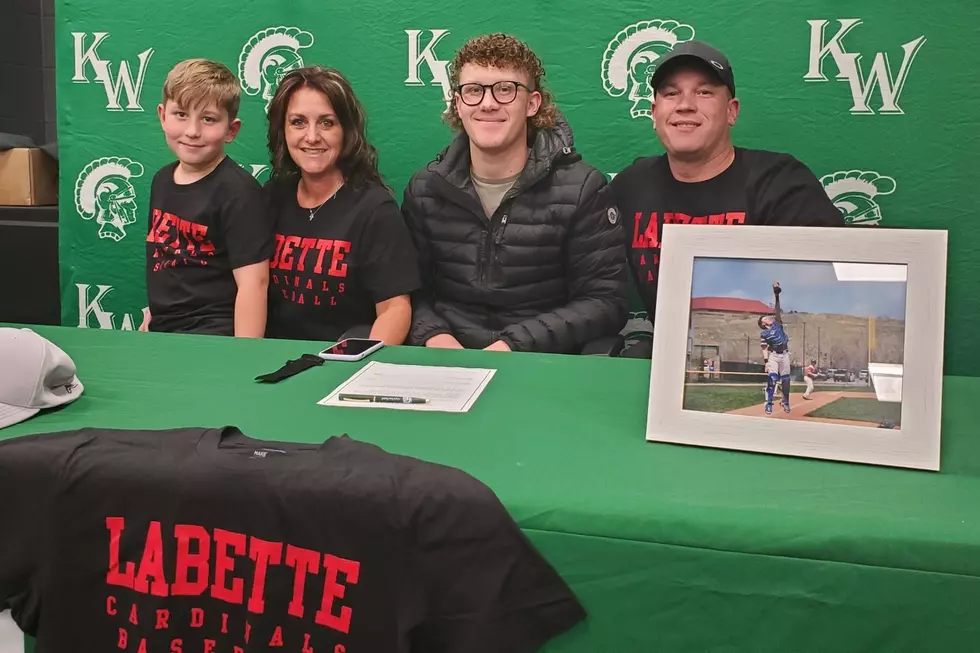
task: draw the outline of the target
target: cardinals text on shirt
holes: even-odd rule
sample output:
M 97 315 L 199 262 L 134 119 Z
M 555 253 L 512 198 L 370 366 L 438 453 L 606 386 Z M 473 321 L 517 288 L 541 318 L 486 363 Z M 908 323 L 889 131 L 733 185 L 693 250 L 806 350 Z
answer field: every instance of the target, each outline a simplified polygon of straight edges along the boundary
M 285 299 L 294 303 L 318 306 L 326 304 L 336 305 L 338 296 L 345 292 L 345 283 L 338 280 L 346 278 L 349 269 L 344 257 L 350 253 L 351 243 L 345 240 L 316 238 L 277 234 L 275 255 L 270 262 L 272 286 L 281 291 Z

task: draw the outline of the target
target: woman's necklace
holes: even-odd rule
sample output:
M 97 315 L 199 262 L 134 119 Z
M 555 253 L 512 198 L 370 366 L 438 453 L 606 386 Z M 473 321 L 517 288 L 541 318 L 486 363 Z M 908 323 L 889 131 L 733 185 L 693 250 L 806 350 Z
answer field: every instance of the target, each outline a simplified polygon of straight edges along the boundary
M 346 179 L 343 179 L 337 189 L 319 205 L 314 209 L 308 209 L 310 214 L 309 217 L 309 221 L 313 220 L 317 212 L 329 201 L 335 197 L 346 181 Z

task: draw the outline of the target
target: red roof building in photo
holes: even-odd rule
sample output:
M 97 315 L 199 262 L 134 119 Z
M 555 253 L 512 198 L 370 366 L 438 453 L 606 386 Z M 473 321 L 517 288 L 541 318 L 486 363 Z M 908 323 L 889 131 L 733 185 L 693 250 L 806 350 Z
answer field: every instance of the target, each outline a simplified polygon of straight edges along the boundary
M 762 315 L 772 313 L 773 309 L 762 301 L 727 297 L 698 297 L 691 300 L 691 311 L 708 312 L 745 313 Z

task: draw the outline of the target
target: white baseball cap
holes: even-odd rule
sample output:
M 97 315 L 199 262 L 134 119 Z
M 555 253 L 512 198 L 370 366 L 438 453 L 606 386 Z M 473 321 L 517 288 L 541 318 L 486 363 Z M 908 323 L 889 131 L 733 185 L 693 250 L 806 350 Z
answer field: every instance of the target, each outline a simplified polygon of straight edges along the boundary
M 75 364 L 64 351 L 32 330 L 0 327 L 0 429 L 28 419 L 44 409 L 52 408 L 72 402 L 82 394 L 84 388 L 76 376 Z

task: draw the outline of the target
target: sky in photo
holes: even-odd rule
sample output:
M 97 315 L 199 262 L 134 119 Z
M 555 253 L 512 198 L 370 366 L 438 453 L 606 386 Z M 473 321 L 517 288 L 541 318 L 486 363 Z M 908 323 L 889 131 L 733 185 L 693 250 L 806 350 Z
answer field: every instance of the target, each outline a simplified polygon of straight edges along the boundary
M 905 320 L 906 283 L 902 281 L 840 281 L 832 262 L 785 261 L 773 260 L 721 258 L 695 258 L 693 271 L 692 297 L 729 297 L 759 300 L 769 305 L 773 303 L 772 283 L 778 281 L 782 289 L 780 300 L 782 310 L 812 313 L 830 313 L 863 317 L 891 318 Z M 878 274 L 891 268 L 900 273 L 903 265 L 872 265 Z

